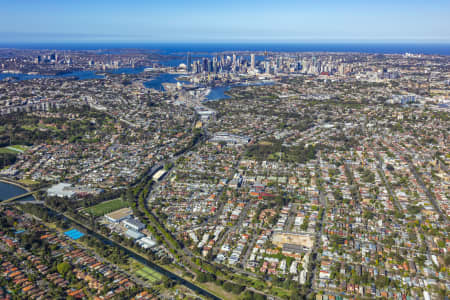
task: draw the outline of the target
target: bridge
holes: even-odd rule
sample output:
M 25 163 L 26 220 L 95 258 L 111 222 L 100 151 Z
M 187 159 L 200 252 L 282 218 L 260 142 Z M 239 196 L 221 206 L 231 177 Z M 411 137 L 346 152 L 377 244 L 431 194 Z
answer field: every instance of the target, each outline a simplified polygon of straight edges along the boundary
M 37 190 L 29 192 L 19 195 L 15 196 L 5 200 L 1 201 L 0 200 L 0 205 L 4 205 L 14 201 L 17 200 L 21 199 L 34 194 L 38 192 L 40 189 Z
M 31 191 L 28 191 L 22 194 L 4 200 L 0 200 L 0 205 L 4 205 L 12 202 L 18 200 L 22 199 L 26 197 L 31 196 L 42 190 L 45 190 L 51 185 L 47 184 L 43 186 L 41 186 L 41 187 Z M 6 180 L 2 178 L 1 180 L 4 182 L 12 184 L 21 187 L 23 190 L 24 188 L 24 187 L 20 185 L 19 185 L 15 182 L 10 180 Z

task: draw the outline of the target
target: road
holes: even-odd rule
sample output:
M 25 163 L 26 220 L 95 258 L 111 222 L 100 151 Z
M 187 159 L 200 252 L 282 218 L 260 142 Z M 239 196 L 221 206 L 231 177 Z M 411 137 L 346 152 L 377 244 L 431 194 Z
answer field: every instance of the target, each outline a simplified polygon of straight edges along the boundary
M 383 168 L 383 162 L 378 152 L 376 155 L 376 156 L 378 160 L 378 170 L 381 178 L 389 194 L 393 200 L 395 207 L 396 205 L 397 210 L 401 212 L 403 211 L 400 205 L 394 192 L 393 192 L 391 187 L 385 176 L 385 174 Z
M 310 263 L 312 270 L 308 280 L 310 287 L 310 292 L 312 292 L 314 288 L 313 286 L 318 268 L 318 266 L 320 259 L 318 251 L 321 247 L 321 237 L 323 236 L 327 215 L 328 198 L 325 192 L 319 189 L 319 197 L 320 203 L 323 209 L 323 213 L 321 217 L 317 222 L 317 226 L 319 230 L 316 230 L 316 240 L 312 249 L 311 254 L 312 259 Z M 316 173 L 317 178 L 320 178 L 320 171 L 321 159 L 319 159 L 319 163 L 316 167 Z M 318 156 L 320 158 L 321 153 L 319 153 Z
M 297 205 L 294 203 L 291 208 L 289 212 L 288 217 L 286 223 L 284 227 L 284 231 L 291 231 L 291 228 L 292 230 L 294 219 L 295 221 L 296 213 L 295 213 L 297 210 Z
M 412 162 L 409 158 L 405 158 L 405 159 L 408 164 L 410 169 L 417 181 L 421 187 L 425 192 L 429 200 L 432 204 L 434 208 L 443 219 L 444 220 L 448 223 L 448 216 L 441 210 L 439 205 L 435 197 L 428 188 L 425 184 L 421 175 L 417 172 L 416 168 Z
M 80 222 L 68 215 L 60 213 L 51 208 L 46 206 L 50 211 L 56 215 L 60 216 L 72 223 L 78 225 L 76 226 L 80 228 L 87 234 L 100 240 L 106 244 L 112 245 L 122 250 L 126 253 L 131 257 L 150 268 L 158 272 L 196 292 L 202 295 L 212 299 L 221 299 L 208 291 L 185 279 L 159 265 L 156 264 L 142 255 L 138 253 L 134 250 L 125 247 L 94 229 L 92 229 L 87 225 Z
M 244 269 L 245 267 L 245 266 L 251 253 L 255 243 L 258 237 L 259 236 L 255 233 L 254 233 L 251 240 L 248 244 L 248 248 L 242 259 L 242 265 Z

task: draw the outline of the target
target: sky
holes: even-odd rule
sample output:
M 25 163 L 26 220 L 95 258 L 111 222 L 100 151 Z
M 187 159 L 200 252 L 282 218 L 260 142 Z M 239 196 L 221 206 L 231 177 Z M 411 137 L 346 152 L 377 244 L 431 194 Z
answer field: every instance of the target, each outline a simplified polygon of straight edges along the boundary
M 0 43 L 55 42 L 249 42 L 445 42 L 450 43 L 450 0 L 445 0 L 303 0 L 231 0 L 225 1 L 185 0 L 15 0 L 0 0 Z

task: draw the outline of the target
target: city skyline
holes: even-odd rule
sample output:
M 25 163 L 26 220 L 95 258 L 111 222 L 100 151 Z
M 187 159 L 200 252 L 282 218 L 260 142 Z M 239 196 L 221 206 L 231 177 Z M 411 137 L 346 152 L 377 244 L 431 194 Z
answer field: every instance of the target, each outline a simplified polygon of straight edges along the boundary
M 0 41 L 5 43 L 44 42 L 288 42 L 434 42 L 446 43 L 450 42 L 450 4 L 445 1 L 398 1 L 391 3 L 384 1 L 373 3 L 349 0 L 340 2 L 324 1 L 320 4 L 286 0 L 275 3 L 267 1 L 231 1 L 224 3 L 205 1 L 150 3 L 143 1 L 135 1 L 123 3 L 116 1 L 79 1 L 71 3 L 48 0 L 39 2 L 27 1 L 3 3 L 0 21 Z
M 0 1 L 0 299 L 119 299 L 142 300 L 164 299 L 235 300 L 352 300 L 357 299 L 448 300 L 450 285 L 450 138 L 450 8 L 449 0 L 327 0 L 315 1 L 295 0 L 193 1 L 95 0 L 62 1 L 50 0 Z

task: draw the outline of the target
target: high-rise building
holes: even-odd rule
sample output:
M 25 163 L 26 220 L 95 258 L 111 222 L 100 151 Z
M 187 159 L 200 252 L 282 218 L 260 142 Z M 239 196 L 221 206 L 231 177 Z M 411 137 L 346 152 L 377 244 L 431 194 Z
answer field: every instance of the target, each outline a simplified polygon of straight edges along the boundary
M 190 72 L 192 71 L 192 57 L 190 52 L 188 52 L 187 57 L 187 71 Z
M 214 57 L 213 58 L 212 65 L 212 69 L 213 73 L 217 73 L 218 70 L 217 66 L 218 68 L 218 60 L 216 56 Z
M 265 61 L 265 73 L 268 74 L 270 73 L 270 62 L 269 61 Z
M 213 61 L 212 60 L 208 60 L 208 70 L 206 71 L 210 72 L 213 72 Z
M 204 58 L 202 64 L 202 71 L 204 72 L 208 72 L 208 59 L 206 58 Z
M 251 54 L 251 69 L 254 70 L 255 70 L 256 63 L 255 60 L 255 54 Z

